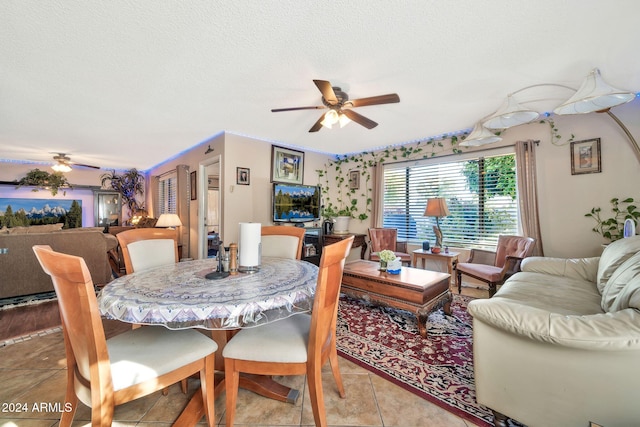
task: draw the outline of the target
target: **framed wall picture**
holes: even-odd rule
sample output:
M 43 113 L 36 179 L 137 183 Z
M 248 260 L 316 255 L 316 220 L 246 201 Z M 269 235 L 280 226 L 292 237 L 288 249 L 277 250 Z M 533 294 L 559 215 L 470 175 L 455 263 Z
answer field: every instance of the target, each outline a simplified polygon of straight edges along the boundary
M 272 146 L 271 169 L 271 181 L 274 182 L 290 183 L 295 184 L 303 184 L 304 153 L 299 151 L 277 146 Z
M 248 168 L 237 167 L 237 184 L 240 185 L 249 185 L 250 183 L 250 169 Z
M 197 176 L 196 171 L 194 171 L 190 173 L 190 199 L 193 200 L 197 200 Z
M 348 185 L 349 183 L 349 189 L 359 189 L 360 185 L 360 171 L 358 170 L 353 170 L 349 171 L 349 180 Z
M 595 138 L 587 140 L 571 142 L 570 148 L 571 152 L 571 174 L 573 175 L 593 173 L 601 173 L 601 155 L 600 138 Z

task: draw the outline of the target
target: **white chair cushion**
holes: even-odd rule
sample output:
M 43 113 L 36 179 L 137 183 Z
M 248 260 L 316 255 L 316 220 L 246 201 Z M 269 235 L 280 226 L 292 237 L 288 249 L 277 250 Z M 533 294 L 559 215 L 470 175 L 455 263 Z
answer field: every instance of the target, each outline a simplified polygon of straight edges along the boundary
M 274 322 L 252 328 L 243 329 L 235 335 L 226 345 L 223 350 L 223 356 L 235 359 L 254 361 L 285 363 L 305 363 L 307 359 L 307 350 L 311 317 L 307 314 L 299 314 Z
M 151 239 L 147 240 L 143 240 L 131 243 L 128 246 L 129 253 L 134 273 L 163 265 L 171 264 L 175 263 L 175 244 L 173 239 Z
M 121 334 L 107 340 L 107 344 L 111 366 L 113 386 L 115 391 L 149 380 L 177 369 L 185 365 L 200 359 L 216 351 L 218 346 L 211 338 L 193 329 L 177 330 L 170 330 L 162 326 L 145 326 Z
M 261 255 L 267 257 L 275 257 L 291 259 L 296 259 L 298 254 L 298 248 L 299 240 L 297 237 L 288 235 L 265 235 L 261 237 Z

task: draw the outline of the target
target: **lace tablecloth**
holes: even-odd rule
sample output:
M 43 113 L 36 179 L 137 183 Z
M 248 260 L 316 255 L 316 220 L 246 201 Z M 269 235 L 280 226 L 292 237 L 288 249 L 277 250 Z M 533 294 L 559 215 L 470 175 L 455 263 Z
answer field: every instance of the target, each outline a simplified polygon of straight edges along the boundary
M 138 324 L 161 324 L 173 329 L 193 328 L 216 329 L 231 329 L 251 327 L 267 323 L 299 313 L 311 311 L 319 267 L 305 261 L 263 257 L 260 271 L 250 274 L 242 273 L 217 280 L 206 279 L 205 275 L 213 271 L 216 262 L 211 259 L 182 262 L 124 276 L 114 280 L 105 286 L 98 295 L 100 313 L 107 318 Z

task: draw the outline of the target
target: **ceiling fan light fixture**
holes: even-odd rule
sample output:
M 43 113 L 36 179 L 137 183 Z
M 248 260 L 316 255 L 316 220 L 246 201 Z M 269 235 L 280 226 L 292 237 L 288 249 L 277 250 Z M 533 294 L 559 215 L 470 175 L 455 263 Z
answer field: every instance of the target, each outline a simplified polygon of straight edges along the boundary
M 53 164 L 52 168 L 55 172 L 64 173 L 69 172 L 73 169 L 68 165 L 63 163 L 58 163 L 54 165 Z
M 324 118 L 321 122 L 322 125 L 330 129 L 331 129 L 333 125 L 339 122 L 339 117 L 337 112 L 333 109 L 331 109 L 325 114 Z
M 492 115 L 481 124 L 488 129 L 505 129 L 523 124 L 530 123 L 539 118 L 540 114 L 533 110 L 523 107 L 516 101 L 512 95 L 509 95 L 501 107 Z
M 472 146 L 480 146 L 493 143 L 498 142 L 502 140 L 502 138 L 496 135 L 488 129 L 483 126 L 481 122 L 477 122 L 471 133 L 461 142 L 460 142 L 459 146 L 471 147 Z
M 345 113 L 340 113 L 339 115 L 339 119 L 340 127 L 342 128 L 351 122 L 351 119 L 344 114 Z
M 595 112 L 604 112 L 615 106 L 623 104 L 631 101 L 636 97 L 635 93 L 615 88 L 606 83 L 602 78 L 598 68 L 594 68 L 585 79 L 576 93 L 569 99 L 555 109 L 554 113 L 559 115 L 570 114 L 581 114 Z

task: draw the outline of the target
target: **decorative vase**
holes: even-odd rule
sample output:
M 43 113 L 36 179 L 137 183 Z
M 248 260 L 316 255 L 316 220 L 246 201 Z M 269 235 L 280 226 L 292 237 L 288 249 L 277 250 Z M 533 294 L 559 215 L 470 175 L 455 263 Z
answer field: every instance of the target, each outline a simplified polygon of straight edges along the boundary
M 349 234 L 348 228 L 351 217 L 347 216 L 339 216 L 334 219 L 333 232 L 333 234 Z
M 387 269 L 387 262 L 382 260 L 380 260 L 379 272 L 380 271 L 381 271 L 385 272 Z

